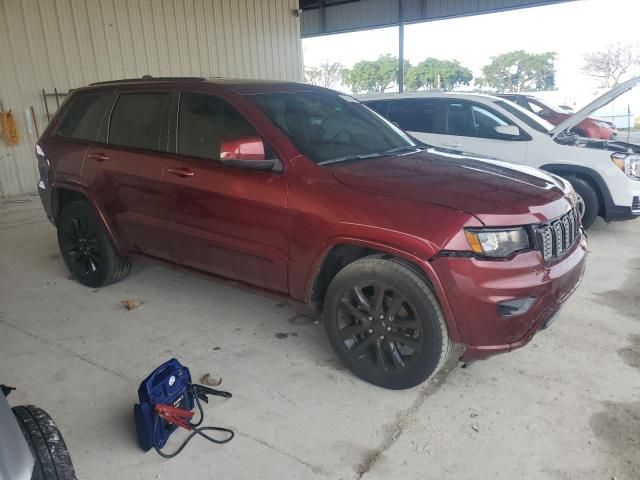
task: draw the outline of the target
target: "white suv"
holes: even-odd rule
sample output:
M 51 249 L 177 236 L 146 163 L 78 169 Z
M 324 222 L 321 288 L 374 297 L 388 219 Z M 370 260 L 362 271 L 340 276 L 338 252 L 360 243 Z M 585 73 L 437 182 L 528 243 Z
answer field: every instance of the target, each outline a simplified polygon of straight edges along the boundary
M 569 131 L 588 116 L 640 82 L 639 76 L 616 87 L 555 127 L 541 118 L 512 102 L 491 95 L 423 92 L 407 94 L 384 94 L 359 98 L 362 102 L 424 143 L 434 146 L 526 165 L 543 169 L 563 177 L 571 182 L 578 195 L 583 217 L 583 227 L 588 228 L 600 214 L 606 221 L 631 219 L 640 216 L 640 145 L 616 141 L 593 140 L 579 137 Z

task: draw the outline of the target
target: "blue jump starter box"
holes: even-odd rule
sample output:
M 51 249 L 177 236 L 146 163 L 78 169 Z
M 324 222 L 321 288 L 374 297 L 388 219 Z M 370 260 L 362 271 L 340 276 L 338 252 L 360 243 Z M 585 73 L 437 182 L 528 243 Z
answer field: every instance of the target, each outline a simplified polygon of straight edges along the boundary
M 154 409 L 156 404 L 163 404 L 191 411 L 194 406 L 194 399 L 189 387 L 191 383 L 191 375 L 189 369 L 181 364 L 177 359 L 172 358 L 152 372 L 141 384 L 138 390 L 139 403 L 134 406 L 134 415 L 138 441 L 140 448 L 145 451 L 152 449 L 154 445 L 158 448 L 162 448 L 171 434 L 177 427 L 168 423 L 161 419 L 157 418 Z

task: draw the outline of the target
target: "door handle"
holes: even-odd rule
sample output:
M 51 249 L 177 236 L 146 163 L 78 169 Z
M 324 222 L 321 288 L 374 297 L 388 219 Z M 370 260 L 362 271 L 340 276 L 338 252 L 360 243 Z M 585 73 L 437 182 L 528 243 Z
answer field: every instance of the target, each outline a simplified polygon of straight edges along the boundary
M 97 153 L 90 153 L 88 154 L 88 158 L 91 159 L 98 161 L 105 161 L 109 159 L 109 156 L 103 153 L 95 152 Z
M 454 148 L 458 148 L 462 145 L 461 144 L 456 142 L 452 142 L 450 143 L 442 143 L 443 146 L 448 147 Z
M 191 170 L 187 168 L 183 167 L 176 168 L 172 167 L 170 167 L 166 169 L 168 173 L 181 177 L 190 177 L 194 176 L 194 172 Z

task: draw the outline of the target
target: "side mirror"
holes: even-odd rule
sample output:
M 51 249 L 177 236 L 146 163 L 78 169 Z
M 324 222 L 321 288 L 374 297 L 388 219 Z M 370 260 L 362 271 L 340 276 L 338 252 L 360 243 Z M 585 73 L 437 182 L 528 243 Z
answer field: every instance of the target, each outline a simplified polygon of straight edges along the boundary
M 513 137 L 519 137 L 520 135 L 520 131 L 518 127 L 514 125 L 501 125 L 494 127 L 495 132 L 501 135 Z
M 537 115 L 543 118 L 551 118 L 553 117 L 553 113 L 551 111 L 543 109 L 544 110 L 540 110 Z
M 221 143 L 220 152 L 220 160 L 224 165 L 258 170 L 274 170 L 279 164 L 278 159 L 266 159 L 265 146 L 263 140 L 259 137 L 242 137 L 226 140 Z

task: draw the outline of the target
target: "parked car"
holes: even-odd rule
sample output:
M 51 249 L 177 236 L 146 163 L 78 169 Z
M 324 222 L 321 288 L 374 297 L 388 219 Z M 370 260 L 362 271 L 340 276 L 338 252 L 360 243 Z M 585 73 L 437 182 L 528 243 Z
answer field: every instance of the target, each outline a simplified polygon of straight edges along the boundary
M 194 268 L 271 292 L 322 314 L 330 343 L 347 367 L 364 380 L 394 390 L 415 386 L 440 370 L 455 343 L 464 347 L 463 361 L 478 359 L 523 346 L 552 320 L 583 277 L 587 244 L 580 227 L 575 194 L 569 183 L 545 172 L 491 160 L 479 160 L 421 147 L 405 133 L 351 97 L 318 87 L 293 83 L 191 79 L 148 79 L 102 83 L 75 90 L 41 137 L 36 148 L 41 177 L 40 194 L 46 213 L 56 227 L 61 254 L 71 273 L 83 284 L 94 288 L 125 278 L 133 254 L 142 254 Z
M 589 228 L 599 215 L 607 221 L 635 219 L 640 215 L 640 145 L 618 141 L 614 142 L 585 139 L 569 132 L 593 111 L 602 107 L 640 82 L 639 77 L 616 87 L 555 127 L 529 111 L 507 100 L 493 96 L 476 94 L 440 93 L 384 94 L 365 97 L 361 99 L 368 106 L 426 144 L 489 157 L 539 168 L 561 176 L 570 181 L 578 195 L 583 227 Z
M 530 95 L 522 94 L 498 94 L 497 96 L 511 101 L 532 112 L 546 120 L 553 125 L 558 125 L 575 113 L 566 106 L 556 106 L 550 103 Z M 571 129 L 571 131 L 583 137 L 606 140 L 614 140 L 618 133 L 615 124 L 607 120 L 593 117 L 587 117 Z
M 76 480 L 75 472 L 65 443 L 59 430 L 49 415 L 43 410 L 32 405 L 10 407 L 6 397 L 12 388 L 0 384 L 0 446 L 0 480 Z

